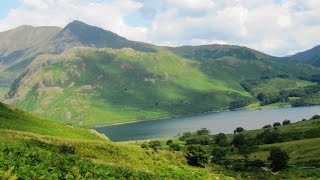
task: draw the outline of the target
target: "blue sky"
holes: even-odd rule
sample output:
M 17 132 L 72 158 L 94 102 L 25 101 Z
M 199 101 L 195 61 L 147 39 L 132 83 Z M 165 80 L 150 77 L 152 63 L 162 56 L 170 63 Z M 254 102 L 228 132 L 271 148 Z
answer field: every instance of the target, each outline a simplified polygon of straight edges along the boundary
M 12 9 L 17 8 L 19 4 L 19 1 L 17 0 L 8 0 L 10 1 L 1 2 L 0 11 L 0 18 L 3 18 L 7 16 L 8 12 Z
M 308 49 L 320 43 L 320 0 L 274 0 L 270 1 L 260 0 L 149 0 L 11 0 L 1 2 L 0 11 L 0 31 L 8 30 L 22 25 L 45 26 L 56 26 L 63 27 L 73 20 L 79 20 L 112 31 L 129 39 L 163 45 L 177 46 L 184 45 L 219 44 L 232 44 L 245 46 L 278 56 L 284 56 Z

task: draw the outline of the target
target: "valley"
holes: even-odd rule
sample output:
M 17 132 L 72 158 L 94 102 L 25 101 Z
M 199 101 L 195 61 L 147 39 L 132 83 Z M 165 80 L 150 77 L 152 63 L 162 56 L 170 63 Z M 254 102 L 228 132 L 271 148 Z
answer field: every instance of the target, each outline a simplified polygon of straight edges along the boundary
M 5 95 L 3 102 L 52 120 L 75 126 L 89 127 L 145 120 L 150 120 L 183 116 L 191 114 L 239 109 L 290 106 L 300 106 L 317 105 L 320 101 L 318 81 L 320 70 L 316 67 L 305 64 L 288 62 L 282 58 L 274 57 L 246 47 L 230 45 L 213 45 L 170 47 L 158 46 L 140 42 L 131 41 L 99 27 L 91 26 L 79 21 L 73 21 L 61 30 L 51 27 L 28 27 L 36 31 L 49 28 L 53 33 L 42 39 L 41 43 L 29 44 L 23 44 L 16 48 L 34 47 L 38 53 L 32 60 L 28 61 L 12 58 L 2 73 L 8 72 L 13 64 L 23 61 L 25 65 L 16 71 L 18 75 L 11 82 L 10 89 L 7 84 L 2 86 L 1 94 Z M 3 34 L 18 32 L 27 27 L 21 27 L 16 30 L 8 31 Z M 10 37 L 5 41 L 10 43 Z

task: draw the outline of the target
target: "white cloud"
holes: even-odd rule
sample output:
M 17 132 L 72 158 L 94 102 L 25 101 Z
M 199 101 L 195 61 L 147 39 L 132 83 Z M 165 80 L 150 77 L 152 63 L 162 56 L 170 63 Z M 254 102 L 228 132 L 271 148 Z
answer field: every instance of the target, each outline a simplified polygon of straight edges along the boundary
M 220 44 L 235 44 L 247 46 L 268 53 L 275 55 L 285 55 L 310 48 L 320 43 L 320 0 L 289 0 L 275 1 L 253 0 L 164 0 L 161 4 L 161 8 L 155 7 L 151 8 L 150 12 L 145 9 L 152 6 L 147 0 L 109 0 L 105 1 L 91 0 L 20 0 L 21 4 L 18 8 L 11 10 L 7 17 L 0 21 L 0 31 L 6 30 L 23 24 L 36 25 L 54 25 L 63 27 L 70 21 L 77 19 L 93 25 L 99 26 L 117 33 L 130 39 L 143 41 L 163 45 L 176 45 L 191 44 L 193 45 L 219 43 Z M 153 15 L 148 15 L 148 20 L 152 21 L 151 26 L 145 27 L 133 27 L 127 24 L 126 17 L 132 13 L 143 13 L 143 11 Z M 141 14 L 141 18 L 145 17 Z

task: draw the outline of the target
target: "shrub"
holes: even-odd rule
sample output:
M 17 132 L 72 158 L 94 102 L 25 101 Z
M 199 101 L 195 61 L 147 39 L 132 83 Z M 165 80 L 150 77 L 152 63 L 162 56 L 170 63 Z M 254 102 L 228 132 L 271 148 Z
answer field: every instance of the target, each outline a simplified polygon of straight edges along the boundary
M 263 161 L 259 160 L 255 160 L 251 161 L 247 161 L 245 165 L 247 167 L 249 167 L 260 168 L 265 166 L 265 163 Z
M 213 155 L 212 160 L 212 162 L 218 162 L 225 158 L 226 154 L 226 151 L 222 148 L 214 148 L 211 153 L 212 157 Z
M 206 145 L 213 144 L 213 141 L 211 137 L 206 135 L 201 135 L 203 136 L 194 136 L 187 139 L 186 140 L 186 144 L 188 145 L 193 144 L 197 144 Z
M 234 133 L 239 133 L 244 131 L 244 128 L 241 127 L 237 127 L 234 131 Z
M 147 149 L 148 147 L 148 143 L 147 142 L 143 142 L 141 145 L 141 148 Z
M 269 124 L 264 126 L 263 125 L 263 129 L 268 129 L 273 127 Z
M 289 120 L 284 120 L 282 123 L 282 125 L 287 125 L 291 123 L 291 121 Z
M 311 119 L 309 120 L 320 119 L 320 115 L 314 115 L 314 116 L 310 118 Z
M 286 168 L 289 158 L 288 154 L 284 151 L 279 148 L 273 148 L 270 152 L 270 154 L 268 158 L 269 161 L 271 161 L 271 167 L 273 171 L 278 171 Z
M 225 147 L 229 145 L 228 140 L 227 142 L 227 137 L 224 133 L 220 133 L 216 135 L 215 136 L 215 143 L 222 147 Z
M 207 152 L 206 151 L 205 147 L 204 147 L 200 145 L 192 145 L 188 147 L 185 156 L 189 165 L 196 166 L 204 167 L 203 166 L 208 163 L 209 156 Z
M 169 145 L 169 150 L 174 151 L 180 151 L 181 150 L 181 146 L 179 144 L 175 144 L 173 143 Z
M 210 135 L 210 130 L 209 130 L 205 128 L 201 128 L 201 129 L 196 131 L 197 134 L 200 135 Z
M 173 140 L 169 139 L 168 141 L 167 139 L 166 145 L 169 145 L 173 143 Z
M 75 154 L 75 148 L 73 146 L 65 144 L 61 144 L 63 145 L 60 145 L 59 149 L 60 153 L 71 154 Z
M 273 122 L 273 127 L 277 127 L 282 125 L 281 124 L 280 122 L 275 122 L 274 124 Z
M 271 144 L 279 142 L 282 142 L 282 139 L 279 133 L 274 131 L 270 132 L 272 131 L 267 131 L 257 134 L 256 139 L 259 142 L 257 143 L 264 144 Z
M 149 142 L 149 147 L 155 150 L 155 151 L 159 150 L 162 146 L 160 141 L 158 140 L 153 140 Z
M 192 133 L 190 132 L 184 132 L 182 136 L 180 137 L 179 138 L 180 141 L 184 141 L 188 138 L 192 136 Z

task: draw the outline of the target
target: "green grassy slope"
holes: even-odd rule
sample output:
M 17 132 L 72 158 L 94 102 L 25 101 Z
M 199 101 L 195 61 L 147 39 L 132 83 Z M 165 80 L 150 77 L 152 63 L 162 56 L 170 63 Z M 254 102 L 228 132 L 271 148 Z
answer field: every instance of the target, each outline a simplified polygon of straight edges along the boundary
M 187 165 L 182 153 L 175 153 L 163 151 L 156 152 L 149 150 L 142 150 L 141 148 L 130 145 L 119 145 L 101 138 L 87 130 L 67 126 L 53 122 L 40 119 L 25 112 L 11 108 L 1 104 L 0 111 L 0 162 L 0 178 L 43 179 L 62 179 L 120 179 L 214 179 L 218 178 L 223 179 L 229 179 L 226 176 L 212 173 L 205 169 L 191 167 Z
M 201 60 L 184 58 L 162 48 L 158 48 L 156 52 L 148 53 L 136 51 L 128 48 L 119 50 L 111 49 L 77 48 L 73 48 L 60 55 L 44 55 L 37 58 L 14 84 L 9 94 L 11 98 L 7 102 L 25 110 L 56 120 L 79 126 L 86 126 L 103 125 L 130 121 L 162 118 L 203 112 L 223 110 L 228 109 L 230 103 L 241 99 L 247 99 L 252 102 L 258 101 L 240 85 L 246 79 L 258 78 L 262 76 L 267 76 L 271 78 L 270 83 L 275 89 L 284 82 L 294 87 L 304 86 L 312 83 L 308 81 L 299 80 L 293 72 L 297 71 L 301 76 L 312 67 L 307 66 L 304 68 L 290 67 L 290 72 L 281 67 L 272 60 L 250 59 L 239 59 L 240 57 L 223 57 L 216 59 Z M 290 74 L 286 79 L 277 78 L 278 74 Z M 313 74 L 320 70 L 314 69 Z

